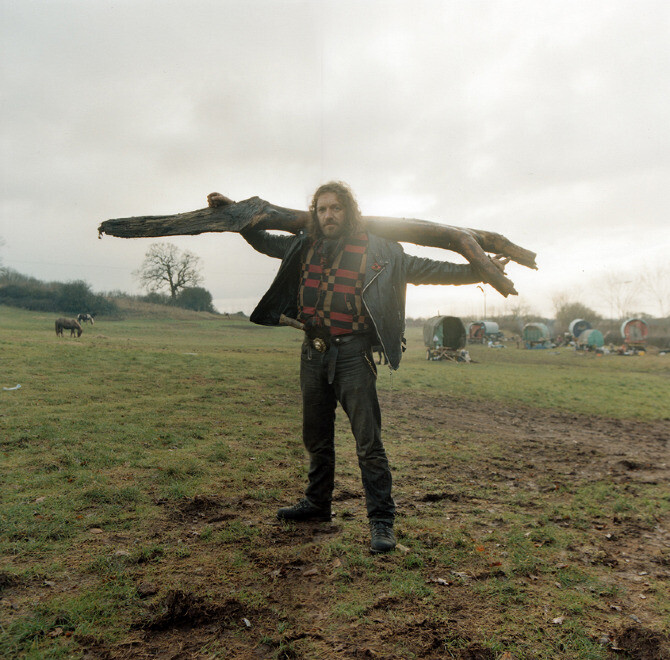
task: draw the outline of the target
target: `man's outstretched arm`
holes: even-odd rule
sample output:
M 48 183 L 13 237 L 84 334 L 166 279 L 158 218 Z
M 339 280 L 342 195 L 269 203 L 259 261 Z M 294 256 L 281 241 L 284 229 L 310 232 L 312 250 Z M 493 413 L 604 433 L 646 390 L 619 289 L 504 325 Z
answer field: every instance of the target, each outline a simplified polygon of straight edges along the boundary
M 248 227 L 239 231 L 239 232 L 248 243 L 257 251 L 275 258 L 283 258 L 288 247 L 292 239 L 291 236 L 271 234 L 263 230 L 252 227 Z M 236 203 L 219 193 L 214 192 L 207 195 L 208 207 L 215 208 L 229 205 Z
M 457 285 L 478 283 L 486 281 L 485 276 L 475 264 L 459 264 L 412 256 L 404 253 L 403 257 L 407 284 L 448 284 Z M 497 269 L 504 275 L 504 268 L 510 259 L 499 254 L 489 258 L 491 265 Z

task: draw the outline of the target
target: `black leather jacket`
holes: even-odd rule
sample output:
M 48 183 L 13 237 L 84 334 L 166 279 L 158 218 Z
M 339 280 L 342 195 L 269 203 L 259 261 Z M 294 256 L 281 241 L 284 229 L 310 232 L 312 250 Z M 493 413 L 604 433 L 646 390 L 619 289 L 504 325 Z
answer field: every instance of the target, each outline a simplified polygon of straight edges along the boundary
M 397 243 L 369 233 L 368 252 L 362 297 L 368 315 L 373 323 L 377 336 L 391 368 L 398 369 L 402 354 L 401 344 L 405 327 L 405 301 L 407 284 L 467 284 L 481 281 L 474 268 L 468 264 L 455 264 L 407 255 Z M 259 252 L 283 260 L 272 284 L 250 316 L 250 321 L 263 325 L 278 325 L 281 313 L 296 319 L 298 315 L 298 290 L 300 283 L 302 258 L 311 240 L 305 231 L 295 236 L 278 235 L 251 229 L 240 232 L 247 242 Z

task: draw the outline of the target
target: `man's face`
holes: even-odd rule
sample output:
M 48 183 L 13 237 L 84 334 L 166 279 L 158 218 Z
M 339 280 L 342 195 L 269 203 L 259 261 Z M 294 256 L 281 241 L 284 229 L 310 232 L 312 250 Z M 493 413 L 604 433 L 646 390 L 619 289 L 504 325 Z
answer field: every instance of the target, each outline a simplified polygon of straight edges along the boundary
M 336 194 L 332 192 L 325 192 L 317 198 L 316 211 L 319 225 L 323 234 L 326 238 L 340 238 L 346 229 L 346 212 L 344 207 L 339 200 Z

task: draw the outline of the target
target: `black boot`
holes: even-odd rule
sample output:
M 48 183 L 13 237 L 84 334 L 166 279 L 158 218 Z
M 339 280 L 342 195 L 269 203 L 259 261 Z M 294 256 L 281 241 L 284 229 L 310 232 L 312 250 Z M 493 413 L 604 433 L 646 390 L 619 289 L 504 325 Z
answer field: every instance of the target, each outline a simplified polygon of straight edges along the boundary
M 394 549 L 396 545 L 396 541 L 392 524 L 382 521 L 370 521 L 371 537 L 371 551 L 374 553 L 383 553 Z
M 304 521 L 330 521 L 332 517 L 330 507 L 324 508 L 320 508 L 313 505 L 306 499 L 303 499 L 293 506 L 280 508 L 277 513 L 277 517 L 281 520 Z

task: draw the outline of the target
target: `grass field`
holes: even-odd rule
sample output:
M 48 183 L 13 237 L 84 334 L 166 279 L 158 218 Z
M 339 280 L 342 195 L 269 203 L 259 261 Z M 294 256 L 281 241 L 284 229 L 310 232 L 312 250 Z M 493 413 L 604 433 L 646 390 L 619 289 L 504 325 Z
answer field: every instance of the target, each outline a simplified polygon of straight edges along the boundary
M 358 468 L 345 418 L 338 414 L 338 461 L 333 523 L 282 525 L 274 518 L 277 507 L 299 499 L 305 482 L 298 383 L 299 332 L 193 313 L 98 321 L 79 338 L 56 338 L 51 315 L 0 307 L 0 389 L 0 406 L 0 558 L 0 656 L 36 658 L 476 658 L 509 660 L 539 658 L 667 658 L 670 632 L 670 464 L 670 356 L 597 356 L 564 349 L 537 351 L 468 347 L 476 363 L 426 362 L 419 328 L 410 328 L 407 352 L 398 373 L 379 366 L 379 385 L 386 443 L 394 473 L 399 548 L 388 556 L 371 556 Z

